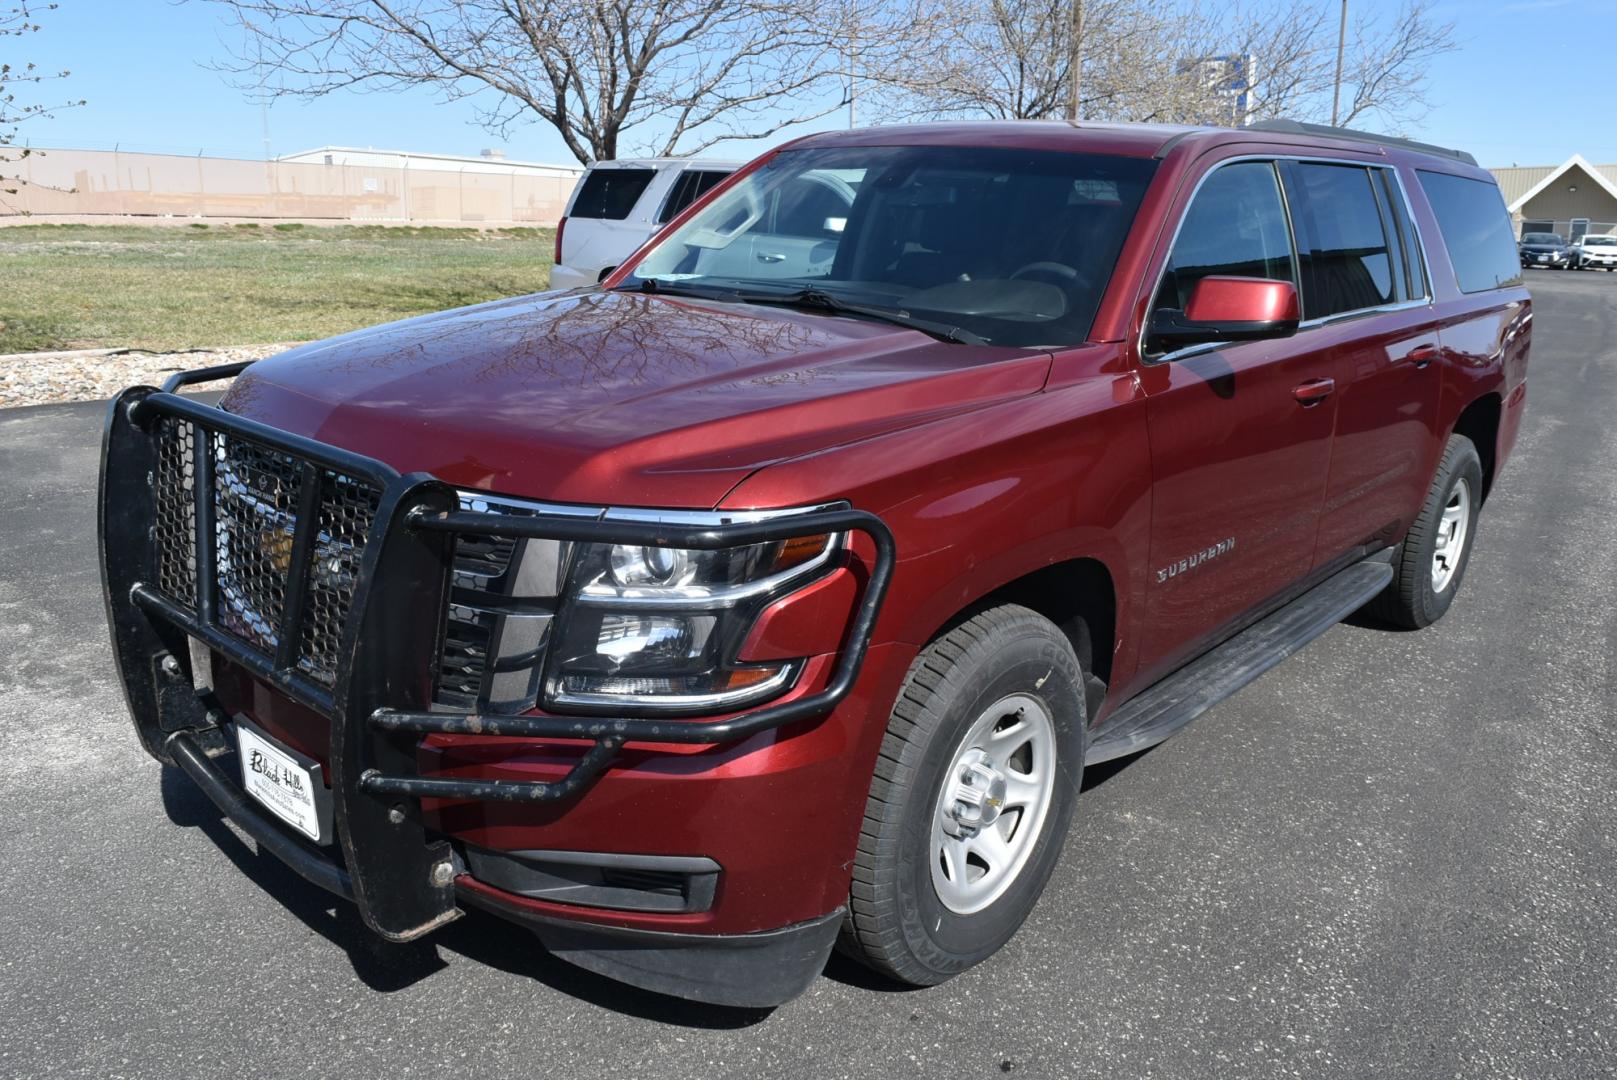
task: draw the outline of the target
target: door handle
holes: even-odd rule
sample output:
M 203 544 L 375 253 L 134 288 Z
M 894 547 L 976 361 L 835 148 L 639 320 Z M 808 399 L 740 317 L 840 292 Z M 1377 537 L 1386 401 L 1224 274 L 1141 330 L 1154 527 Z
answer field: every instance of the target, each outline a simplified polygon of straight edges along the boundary
M 1414 347 L 1402 358 L 1410 362 L 1418 369 L 1425 369 L 1439 356 L 1439 350 L 1437 345 L 1430 343 L 1424 343 Z
M 1292 393 L 1293 397 L 1306 408 L 1317 404 L 1335 391 L 1335 381 L 1331 378 L 1322 378 L 1309 380 L 1293 388 Z
M 784 254 L 776 253 L 761 253 L 756 254 L 756 259 L 761 262 L 770 263 L 776 263 L 783 262 L 786 257 Z

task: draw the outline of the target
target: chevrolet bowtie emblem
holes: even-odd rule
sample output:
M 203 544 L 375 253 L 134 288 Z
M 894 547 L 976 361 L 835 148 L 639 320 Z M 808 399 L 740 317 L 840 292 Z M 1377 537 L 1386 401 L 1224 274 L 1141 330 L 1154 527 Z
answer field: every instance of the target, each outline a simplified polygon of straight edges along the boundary
M 260 552 L 276 572 L 285 574 L 290 569 L 293 540 L 292 531 L 284 529 L 270 529 L 261 531 L 258 538 Z

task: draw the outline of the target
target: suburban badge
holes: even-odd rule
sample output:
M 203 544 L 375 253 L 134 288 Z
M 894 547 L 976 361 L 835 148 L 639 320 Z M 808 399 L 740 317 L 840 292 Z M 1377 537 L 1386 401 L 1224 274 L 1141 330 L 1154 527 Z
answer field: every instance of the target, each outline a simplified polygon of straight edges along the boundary
M 1236 540 L 1232 537 L 1220 541 L 1166 567 L 1157 569 L 1156 573 L 1158 583 L 1162 583 L 1219 556 L 1233 550 Z

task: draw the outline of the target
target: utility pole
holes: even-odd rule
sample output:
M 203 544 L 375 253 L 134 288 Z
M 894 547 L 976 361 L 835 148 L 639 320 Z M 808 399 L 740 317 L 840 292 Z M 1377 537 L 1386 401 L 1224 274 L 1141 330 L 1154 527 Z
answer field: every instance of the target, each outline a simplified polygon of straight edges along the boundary
M 1067 103 L 1066 118 L 1069 122 L 1076 122 L 1079 118 L 1079 107 L 1081 90 L 1082 72 L 1084 0 L 1071 0 L 1070 19 L 1069 64 L 1071 79 L 1070 97 Z
M 848 32 L 849 42 L 847 51 L 848 65 L 848 127 L 851 131 L 856 125 L 856 108 L 857 86 L 856 61 L 858 34 L 858 13 L 857 2 L 852 2 L 848 8 Z
M 1341 11 L 1339 29 L 1339 37 L 1336 58 L 1331 126 L 1338 126 L 1339 108 L 1345 46 L 1345 38 L 1348 20 L 1348 0 L 1341 0 Z

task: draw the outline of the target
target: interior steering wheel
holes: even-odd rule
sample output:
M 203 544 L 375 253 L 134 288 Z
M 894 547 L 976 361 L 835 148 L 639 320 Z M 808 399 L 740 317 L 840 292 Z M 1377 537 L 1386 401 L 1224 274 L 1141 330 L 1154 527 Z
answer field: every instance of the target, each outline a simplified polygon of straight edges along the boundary
M 1009 275 L 1011 280 L 1027 279 L 1043 280 L 1069 291 L 1075 286 L 1088 286 L 1088 279 L 1079 271 L 1070 265 L 1053 261 L 1034 261 L 1020 267 Z

